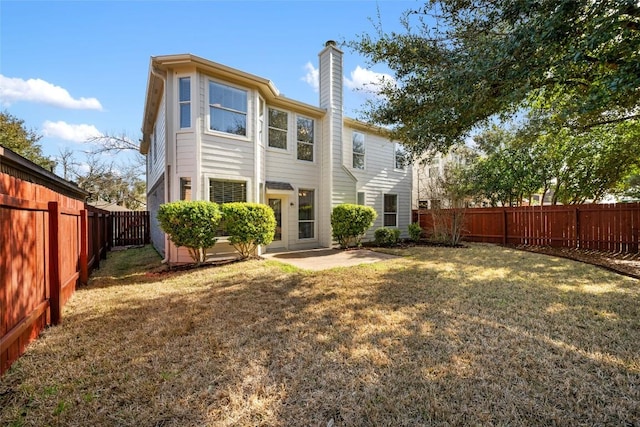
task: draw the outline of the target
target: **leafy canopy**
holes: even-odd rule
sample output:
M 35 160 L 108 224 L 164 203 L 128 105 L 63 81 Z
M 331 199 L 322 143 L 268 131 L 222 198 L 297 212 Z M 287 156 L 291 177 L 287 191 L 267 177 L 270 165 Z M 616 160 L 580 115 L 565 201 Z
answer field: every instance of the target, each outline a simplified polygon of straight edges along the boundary
M 553 110 L 558 125 L 573 128 L 589 128 L 604 123 L 625 121 L 638 117 L 640 96 L 640 5 L 634 0 L 429 0 L 422 8 L 407 11 L 403 17 L 406 33 L 385 33 L 379 24 L 374 35 L 363 35 L 348 45 L 368 58 L 371 63 L 384 63 L 394 72 L 395 81 L 385 82 L 376 101 L 370 102 L 365 113 L 369 121 L 393 128 L 393 136 L 404 143 L 414 155 L 430 151 L 446 152 L 449 147 L 469 136 L 472 131 L 497 118 L 505 118 L 522 111 Z
M 41 146 L 37 142 L 42 138 L 35 131 L 24 128 L 24 120 L 18 118 L 6 112 L 0 112 L 0 145 L 18 154 L 48 170 L 52 170 L 55 165 L 53 160 L 43 155 Z

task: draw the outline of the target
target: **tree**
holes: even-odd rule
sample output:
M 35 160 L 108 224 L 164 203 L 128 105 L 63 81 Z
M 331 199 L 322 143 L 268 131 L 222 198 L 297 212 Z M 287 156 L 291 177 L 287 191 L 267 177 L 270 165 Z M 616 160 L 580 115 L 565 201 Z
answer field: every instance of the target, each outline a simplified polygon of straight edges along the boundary
M 80 167 L 76 167 L 73 172 L 75 180 L 79 187 L 91 193 L 87 201 L 93 202 L 104 201 L 117 204 L 135 210 L 139 209 L 144 206 L 146 184 L 139 176 L 136 167 L 117 166 L 112 162 L 106 162 L 101 154 L 93 153 L 88 153 L 86 163 Z
M 363 35 L 348 44 L 374 63 L 384 63 L 392 70 L 396 81 L 386 81 L 380 87 L 380 97 L 368 104 L 365 114 L 369 121 L 392 128 L 392 138 L 402 142 L 415 155 L 431 150 L 444 152 L 452 145 L 470 135 L 472 131 L 498 118 L 506 118 L 521 111 L 554 110 L 557 124 L 572 129 L 589 129 L 601 124 L 627 121 L 639 118 L 640 93 L 640 5 L 633 0 L 429 0 L 421 9 L 407 11 L 403 17 L 406 33 L 384 33 L 378 24 L 375 36 Z
M 41 146 L 37 142 L 42 138 L 33 130 L 29 130 L 24 127 L 24 121 L 6 112 L 0 112 L 0 145 L 11 150 L 44 168 L 51 171 L 55 166 L 55 161 L 43 155 Z

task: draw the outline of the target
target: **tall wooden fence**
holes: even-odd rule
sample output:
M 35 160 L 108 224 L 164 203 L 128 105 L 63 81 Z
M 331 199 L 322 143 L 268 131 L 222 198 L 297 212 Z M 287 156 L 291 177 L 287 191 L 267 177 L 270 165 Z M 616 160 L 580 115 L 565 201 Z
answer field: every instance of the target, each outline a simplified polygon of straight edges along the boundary
M 150 216 L 148 211 L 135 211 L 131 212 L 111 212 L 112 230 L 112 242 L 113 246 L 144 245 L 150 243 Z
M 87 283 L 90 271 L 99 265 L 100 258 L 105 258 L 109 245 L 108 236 L 109 212 L 85 206 L 84 200 L 88 194 L 77 187 L 34 165 L 0 146 L 0 374 L 6 371 L 44 327 L 51 324 L 60 324 L 63 307 L 75 290 L 78 283 Z
M 640 203 L 623 204 L 587 204 L 581 205 L 502 208 L 474 208 L 465 210 L 465 223 L 464 232 L 465 240 L 470 241 L 520 245 L 563 247 L 622 253 L 638 254 L 639 250 Z M 420 225 L 429 234 L 433 228 L 431 210 L 420 210 Z M 414 211 L 414 221 L 418 222 L 418 211 Z

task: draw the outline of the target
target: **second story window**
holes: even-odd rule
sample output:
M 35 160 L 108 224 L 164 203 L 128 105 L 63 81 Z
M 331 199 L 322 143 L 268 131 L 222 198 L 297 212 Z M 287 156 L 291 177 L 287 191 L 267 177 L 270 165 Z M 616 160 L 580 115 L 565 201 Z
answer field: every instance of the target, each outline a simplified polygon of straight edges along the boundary
M 353 159 L 352 164 L 354 169 L 365 169 L 365 141 L 364 134 L 357 132 L 353 132 L 352 141 Z
M 213 130 L 243 136 L 247 136 L 247 91 L 211 81 L 209 83 L 209 97 L 210 129 Z
M 282 149 L 287 149 L 288 114 L 286 112 L 270 108 L 269 109 L 269 118 L 268 143 L 269 147 L 281 148 Z
M 394 153 L 395 151 L 395 157 L 394 161 L 395 169 L 400 170 L 405 170 L 408 162 L 408 158 L 405 148 L 400 144 L 396 143 Z
M 191 128 L 191 94 L 190 77 L 179 78 L 179 118 L 180 128 Z
M 314 130 L 314 121 L 311 119 L 303 117 L 297 117 L 297 158 L 300 160 L 313 161 Z

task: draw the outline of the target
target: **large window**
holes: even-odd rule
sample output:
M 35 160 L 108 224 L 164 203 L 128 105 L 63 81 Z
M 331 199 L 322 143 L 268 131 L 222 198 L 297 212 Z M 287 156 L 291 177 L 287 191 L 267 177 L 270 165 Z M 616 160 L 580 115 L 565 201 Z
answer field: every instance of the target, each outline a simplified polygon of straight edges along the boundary
M 313 161 L 314 129 L 314 122 L 312 119 L 301 117 L 297 117 L 297 158 L 300 160 Z
M 365 169 L 365 141 L 364 134 L 357 132 L 353 132 L 352 141 L 353 159 L 352 163 L 354 169 Z
M 298 210 L 299 232 L 299 239 L 308 239 L 314 237 L 315 219 L 314 208 L 314 190 L 308 190 L 300 189 L 298 197 Z
M 190 77 L 185 77 L 183 78 L 179 78 L 179 114 L 180 128 L 191 128 L 191 92 Z
M 397 195 L 393 194 L 384 194 L 384 216 L 383 225 L 386 227 L 397 227 Z
M 395 145 L 395 169 L 400 170 L 405 170 L 408 162 L 408 157 L 406 151 L 402 145 L 397 143 Z
M 247 91 L 210 81 L 209 86 L 210 129 L 232 134 L 246 136 L 247 134 Z
M 246 202 L 246 182 L 229 181 L 210 179 L 210 201 L 220 204 L 234 202 Z M 229 235 L 227 234 L 224 221 L 220 221 L 216 232 L 216 236 L 220 237 Z
M 268 145 L 276 148 L 287 149 L 288 113 L 280 110 L 269 108 L 269 125 L 268 136 L 269 140 Z
M 229 181 L 210 179 L 210 201 L 220 204 L 232 202 L 246 202 L 246 182 Z

